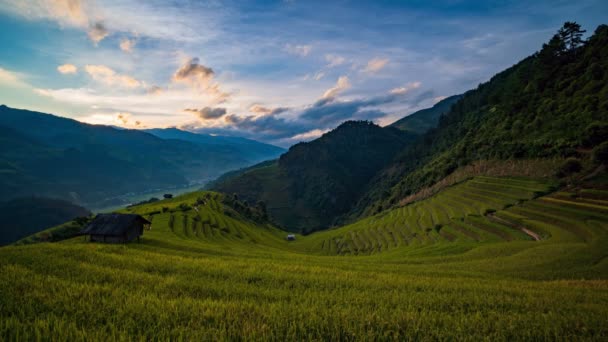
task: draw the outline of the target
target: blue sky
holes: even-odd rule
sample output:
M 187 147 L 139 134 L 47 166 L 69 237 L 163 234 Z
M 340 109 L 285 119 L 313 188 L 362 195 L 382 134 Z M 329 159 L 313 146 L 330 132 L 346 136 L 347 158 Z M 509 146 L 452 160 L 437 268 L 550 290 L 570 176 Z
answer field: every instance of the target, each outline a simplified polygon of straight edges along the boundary
M 443 97 L 464 92 L 535 51 L 567 20 L 576 20 L 591 33 L 599 23 L 608 23 L 608 2 L 604 1 L 338 1 L 234 1 L 82 0 L 0 0 L 0 104 L 52 113 L 91 123 L 115 125 L 131 128 L 179 127 L 193 131 L 241 136 L 286 146 L 316 137 L 347 119 L 369 119 L 384 125 L 419 109 L 431 106 Z

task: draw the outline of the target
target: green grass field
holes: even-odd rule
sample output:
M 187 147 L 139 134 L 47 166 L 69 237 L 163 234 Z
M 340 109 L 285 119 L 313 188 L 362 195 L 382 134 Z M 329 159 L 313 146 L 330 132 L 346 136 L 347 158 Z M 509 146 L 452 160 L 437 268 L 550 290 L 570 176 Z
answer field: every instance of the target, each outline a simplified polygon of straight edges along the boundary
M 552 191 L 554 184 L 523 178 L 478 177 L 448 188 L 434 196 L 343 227 L 285 241 L 286 232 L 246 220 L 233 213 L 227 215 L 216 193 L 204 205 L 194 206 L 200 192 L 129 209 L 152 220 L 152 229 L 145 232 L 141 242 L 119 245 L 88 243 L 81 237 L 57 243 L 39 243 L 0 248 L 0 340 L 428 340 L 608 340 L 608 192 L 604 186 L 589 186 Z M 183 202 L 192 208 L 178 209 Z

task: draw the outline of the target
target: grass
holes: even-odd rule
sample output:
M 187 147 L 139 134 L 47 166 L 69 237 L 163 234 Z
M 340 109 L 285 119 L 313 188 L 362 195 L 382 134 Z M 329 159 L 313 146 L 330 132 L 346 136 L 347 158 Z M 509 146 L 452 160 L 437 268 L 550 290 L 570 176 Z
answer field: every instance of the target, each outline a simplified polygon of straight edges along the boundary
M 0 247 L 0 340 L 608 340 L 608 208 L 601 201 L 608 200 L 608 194 L 593 187 L 568 190 L 539 197 L 552 184 L 526 179 L 482 177 L 448 187 L 436 195 L 341 228 L 298 237 L 295 242 L 285 242 L 285 232 L 227 213 L 221 205 L 220 195 L 212 193 L 204 205 L 193 206 L 201 192 L 132 208 L 128 210 L 152 218 L 152 230 L 146 231 L 141 242 L 126 245 L 89 244 L 79 237 L 61 242 Z M 516 227 L 525 227 L 543 236 L 541 241 L 534 241 Z M 483 215 L 489 209 L 506 224 L 500 224 Z M 188 210 L 179 209 L 180 204 L 189 204 Z M 564 191 L 578 195 L 564 196 Z

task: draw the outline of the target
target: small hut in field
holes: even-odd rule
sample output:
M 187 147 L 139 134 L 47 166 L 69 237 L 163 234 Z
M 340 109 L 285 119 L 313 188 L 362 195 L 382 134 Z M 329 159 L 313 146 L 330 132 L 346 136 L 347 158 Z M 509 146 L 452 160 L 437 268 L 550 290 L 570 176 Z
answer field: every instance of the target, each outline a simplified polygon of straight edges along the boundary
M 91 241 L 110 243 L 124 243 L 138 239 L 143 234 L 143 230 L 150 228 L 151 222 L 139 215 L 135 214 L 120 214 L 113 213 L 109 214 L 98 214 L 89 225 L 82 230 L 80 234 L 89 235 Z

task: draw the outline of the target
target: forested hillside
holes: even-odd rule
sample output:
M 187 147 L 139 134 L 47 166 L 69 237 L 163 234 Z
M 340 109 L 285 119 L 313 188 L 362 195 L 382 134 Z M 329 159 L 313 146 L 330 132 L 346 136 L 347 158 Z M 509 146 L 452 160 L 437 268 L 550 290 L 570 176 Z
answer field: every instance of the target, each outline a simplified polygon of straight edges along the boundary
M 388 164 L 397 152 L 413 139 L 412 135 L 391 127 L 382 128 L 370 122 L 359 122 L 351 121 L 343 124 L 334 130 L 311 142 L 294 145 L 274 163 L 265 163 L 256 168 L 237 173 L 232 177 L 224 177 L 222 181 L 216 182 L 212 189 L 231 194 L 234 193 L 243 199 L 251 202 L 264 201 L 273 220 L 287 229 L 294 231 L 314 231 L 332 225 L 337 218 L 348 211 L 362 193 L 363 188 L 379 169 Z
M 468 92 L 440 119 L 438 127 L 424 135 L 419 141 L 403 150 L 394 163 L 376 176 L 367 194 L 352 212 L 369 214 L 394 205 L 406 196 L 435 183 L 459 168 L 478 160 L 495 159 L 499 160 L 555 157 L 572 158 L 571 163 L 583 160 L 602 158 L 608 136 L 608 26 L 602 24 L 586 42 L 581 39 L 583 32 L 576 23 L 567 23 L 540 51 L 495 76 L 491 80 Z

